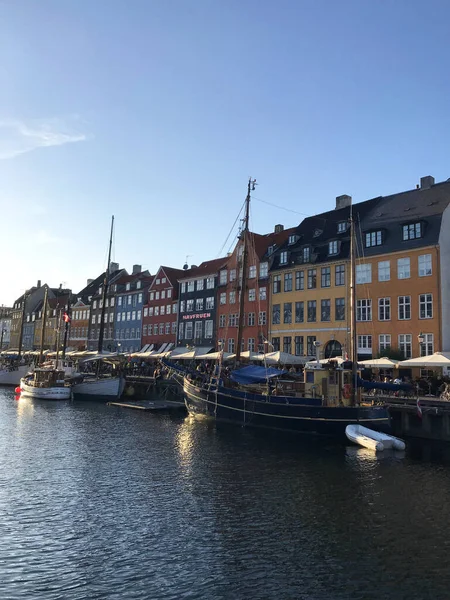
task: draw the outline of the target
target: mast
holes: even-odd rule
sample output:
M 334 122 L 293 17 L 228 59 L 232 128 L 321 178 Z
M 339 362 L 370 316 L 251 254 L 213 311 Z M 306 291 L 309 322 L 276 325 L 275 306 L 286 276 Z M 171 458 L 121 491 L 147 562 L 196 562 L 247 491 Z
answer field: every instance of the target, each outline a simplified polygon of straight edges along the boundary
M 114 216 L 112 216 L 108 255 L 107 268 L 106 268 L 104 281 L 102 293 L 102 299 L 101 318 L 99 335 L 98 348 L 98 353 L 102 353 L 103 348 L 104 328 L 104 320 L 106 308 L 106 303 L 107 291 L 109 282 L 110 270 L 111 253 L 113 234 L 114 220 Z
M 68 299 L 67 304 L 66 310 L 64 314 L 64 324 L 65 322 L 64 336 L 62 354 L 62 358 L 64 361 L 66 352 L 69 327 L 71 323 L 71 292 L 69 291 Z
M 22 347 L 23 339 L 23 328 L 25 320 L 26 300 L 27 295 L 25 290 L 22 311 L 20 330 L 19 334 L 18 353 L 18 357 L 20 360 Z
M 245 294 L 246 290 L 248 254 L 248 250 L 249 212 L 251 192 L 255 190 L 256 180 L 250 177 L 248 183 L 248 190 L 245 205 L 245 215 L 243 221 L 243 227 L 241 235 L 241 239 L 243 242 L 243 247 L 240 282 L 239 315 L 237 337 L 236 357 L 234 362 L 238 363 L 240 360 L 242 337 L 243 337 L 244 319 Z
M 351 205 L 350 210 L 350 293 L 350 322 L 351 344 L 352 378 L 352 393 L 351 400 L 354 407 L 357 403 L 357 343 L 356 320 L 356 247 L 355 226 L 353 214 L 353 208 Z
M 44 295 L 43 308 L 42 328 L 41 337 L 41 341 L 39 359 L 39 365 L 42 361 L 44 346 L 44 342 L 46 325 L 47 315 L 48 293 L 48 287 L 49 286 L 45 285 Z

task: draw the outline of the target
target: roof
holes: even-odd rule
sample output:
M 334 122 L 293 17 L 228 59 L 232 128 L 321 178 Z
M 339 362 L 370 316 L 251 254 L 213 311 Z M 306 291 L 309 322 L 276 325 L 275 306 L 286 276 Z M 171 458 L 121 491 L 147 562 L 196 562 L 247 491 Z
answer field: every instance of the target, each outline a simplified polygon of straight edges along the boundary
M 179 280 L 185 280 L 189 279 L 205 277 L 211 274 L 217 273 L 220 268 L 226 264 L 228 257 L 222 257 L 220 258 L 202 262 L 199 266 L 193 267 L 191 269 L 183 270 L 184 277 L 179 278 Z
M 177 282 L 181 277 L 187 273 L 183 270 L 165 266 L 160 266 L 154 279 L 152 283 L 157 280 L 155 279 L 162 269 L 166 276 L 173 287 L 176 287 Z

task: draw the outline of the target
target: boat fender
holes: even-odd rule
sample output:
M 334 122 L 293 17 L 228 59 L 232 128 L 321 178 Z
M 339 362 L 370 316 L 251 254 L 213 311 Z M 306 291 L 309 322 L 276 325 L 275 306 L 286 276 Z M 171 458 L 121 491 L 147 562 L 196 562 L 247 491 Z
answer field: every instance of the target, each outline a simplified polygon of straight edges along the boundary
M 20 394 L 22 390 L 20 387 L 21 386 L 17 386 L 15 389 L 15 393 L 18 394 Z

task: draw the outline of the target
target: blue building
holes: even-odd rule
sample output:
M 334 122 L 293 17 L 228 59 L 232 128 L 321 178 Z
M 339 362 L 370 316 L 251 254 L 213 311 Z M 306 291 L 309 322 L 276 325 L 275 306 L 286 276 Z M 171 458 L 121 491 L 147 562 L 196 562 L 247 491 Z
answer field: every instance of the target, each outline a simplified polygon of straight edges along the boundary
M 116 281 L 114 332 L 115 347 L 118 352 L 127 353 L 138 352 L 142 346 L 142 318 L 143 306 L 147 301 L 148 288 L 153 279 L 148 271 L 141 272 L 141 265 L 133 265 L 133 273 L 130 275 L 124 275 Z

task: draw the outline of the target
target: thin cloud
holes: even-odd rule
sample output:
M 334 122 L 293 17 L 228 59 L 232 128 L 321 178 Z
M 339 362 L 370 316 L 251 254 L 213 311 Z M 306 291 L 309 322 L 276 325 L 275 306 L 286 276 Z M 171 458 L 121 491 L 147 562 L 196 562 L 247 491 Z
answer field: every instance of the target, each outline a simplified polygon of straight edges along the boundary
M 51 244 L 55 244 L 60 242 L 63 240 L 62 239 L 56 236 L 54 236 L 47 231 L 45 230 L 41 230 L 36 234 L 35 239 L 36 243 L 43 245 Z
M 87 139 L 86 134 L 79 131 L 76 129 L 77 119 L 73 118 L 62 119 L 56 118 L 26 121 L 20 120 L 4 120 L 0 121 L 0 160 L 9 159 L 13 158 L 25 153 L 41 148 L 55 146 L 60 146 L 65 144 L 83 141 Z

